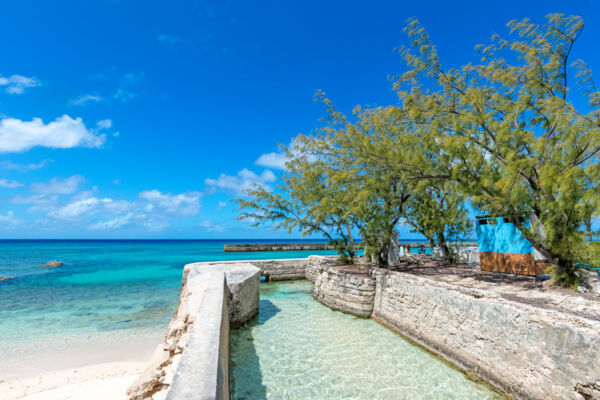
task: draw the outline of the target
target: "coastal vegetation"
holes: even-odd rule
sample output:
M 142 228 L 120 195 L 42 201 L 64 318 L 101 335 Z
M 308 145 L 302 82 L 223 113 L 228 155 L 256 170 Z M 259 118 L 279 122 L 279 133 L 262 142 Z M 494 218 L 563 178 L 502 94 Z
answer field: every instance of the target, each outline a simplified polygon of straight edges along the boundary
M 247 192 L 247 197 L 238 199 L 242 219 L 251 219 L 254 224 L 273 223 L 289 230 L 298 229 L 305 235 L 320 233 L 336 243 L 344 259 L 351 262 L 356 258 L 354 234 L 358 233 L 368 254 L 380 266 L 387 266 L 388 247 L 397 223 L 407 224 L 441 249 L 446 260 L 453 262 L 457 258 L 448 243 L 470 234 L 470 210 L 506 217 L 516 226 L 536 250 L 552 263 L 555 284 L 567 286 L 578 284 L 578 264 L 598 261 L 598 248 L 593 244 L 592 220 L 599 212 L 600 93 L 584 60 L 572 61 L 572 51 L 584 28 L 581 17 L 550 14 L 542 25 L 526 20 L 508 22 L 508 36 L 494 35 L 488 45 L 476 46 L 478 60 L 459 67 L 447 67 L 442 62 L 424 27 L 414 18 L 405 27 L 411 44 L 398 49 L 406 65 L 406 71 L 392 80 L 399 99 L 398 104 L 375 107 L 356 107 L 350 118 L 337 110 L 322 92 L 316 94 L 327 110 L 323 126 L 310 136 L 299 135 L 287 151 L 287 170 L 279 192 L 270 192 L 259 186 Z

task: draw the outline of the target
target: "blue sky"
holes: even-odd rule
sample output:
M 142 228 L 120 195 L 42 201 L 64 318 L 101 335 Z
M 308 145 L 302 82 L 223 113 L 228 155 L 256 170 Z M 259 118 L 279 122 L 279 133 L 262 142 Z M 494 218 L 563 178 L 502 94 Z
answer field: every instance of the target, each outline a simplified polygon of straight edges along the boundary
M 594 71 L 600 71 L 600 6 L 598 1 L 385 2 L 309 1 L 295 2 L 175 1 L 17 1 L 3 3 L 0 49 L 0 238 L 270 238 L 283 236 L 268 229 L 256 229 L 236 220 L 237 210 L 231 200 L 253 182 L 276 186 L 283 172 L 277 142 L 287 144 L 296 134 L 314 131 L 323 108 L 312 101 L 315 90 L 323 89 L 341 111 L 348 112 L 356 105 L 383 105 L 397 102 L 387 76 L 403 72 L 401 58 L 392 50 L 407 41 L 402 29 L 408 17 L 415 16 L 426 26 L 446 65 L 457 66 L 473 59 L 473 46 L 486 42 L 493 33 L 505 33 L 506 21 L 528 17 L 541 23 L 548 12 L 582 15 L 586 21 L 585 31 L 575 49 L 574 58 L 584 58 Z M 401 229 L 401 236 L 408 237 L 408 229 Z

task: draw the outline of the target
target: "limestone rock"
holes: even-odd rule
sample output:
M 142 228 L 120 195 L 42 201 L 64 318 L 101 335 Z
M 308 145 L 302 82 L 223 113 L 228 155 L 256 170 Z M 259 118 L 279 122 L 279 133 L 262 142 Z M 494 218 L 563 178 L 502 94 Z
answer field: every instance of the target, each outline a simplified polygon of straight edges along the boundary
M 357 267 L 330 266 L 326 265 L 321 267 L 315 277 L 313 292 L 313 296 L 320 302 L 333 309 L 348 313 L 356 316 L 365 317 L 370 317 L 373 309 L 375 292 L 375 280 L 365 272 L 363 272 Z
M 313 255 L 308 257 L 308 264 L 306 267 L 306 279 L 309 281 L 314 283 L 318 274 L 320 274 L 324 267 L 329 261 L 327 257 Z
M 259 302 L 259 290 L 261 270 L 248 262 L 238 262 L 236 263 L 196 263 L 187 265 L 186 268 L 194 269 L 199 272 L 206 273 L 214 271 L 225 272 L 227 284 L 229 291 L 229 306 L 230 324 L 232 328 L 239 327 L 258 314 Z
M 62 266 L 63 264 L 63 262 L 62 261 L 58 261 L 52 260 L 54 261 L 49 261 L 49 262 L 41 266 L 41 268 L 48 268 Z
M 464 288 L 413 274 L 377 269 L 372 273 L 376 280 L 376 290 L 372 318 L 396 330 L 425 348 L 463 369 L 474 374 L 519 399 L 598 399 L 600 368 L 600 321 L 535 306 L 511 301 L 484 290 L 473 288 Z

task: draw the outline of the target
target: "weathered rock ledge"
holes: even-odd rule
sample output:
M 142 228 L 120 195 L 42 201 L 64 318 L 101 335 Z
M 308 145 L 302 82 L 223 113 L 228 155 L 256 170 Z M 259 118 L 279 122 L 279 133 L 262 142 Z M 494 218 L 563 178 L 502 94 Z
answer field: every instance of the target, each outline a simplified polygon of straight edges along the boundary
M 412 274 L 374 268 L 362 269 L 341 266 L 312 255 L 306 270 L 306 278 L 314 282 L 314 298 L 331 308 L 363 317 L 369 317 L 398 332 L 458 367 L 475 375 L 518 399 L 600 399 L 600 321 L 555 310 L 542 308 L 508 299 L 495 292 L 459 286 Z
M 371 316 L 373 310 L 375 291 L 375 280 L 363 270 L 356 267 L 343 267 L 331 266 L 319 263 L 319 266 L 315 268 L 316 270 L 313 292 L 313 296 L 320 302 L 333 309 L 354 315 L 367 318 Z
M 319 260 L 316 262 L 326 263 L 335 261 L 338 258 L 335 256 L 309 256 L 308 258 L 286 259 L 241 260 L 197 263 L 207 265 L 233 265 L 243 263 L 250 264 L 260 269 L 262 276 L 266 277 L 268 281 L 280 281 L 302 279 L 307 279 L 307 268 L 312 260 Z
M 209 273 L 215 271 L 225 273 L 228 291 L 228 309 L 231 328 L 236 328 L 242 325 L 258 314 L 259 306 L 259 289 L 261 270 L 255 266 L 247 262 L 225 263 L 212 263 L 201 262 L 186 265 L 184 269 L 195 270 L 199 273 Z
M 323 268 L 329 265 L 332 265 L 334 260 L 330 258 L 321 256 L 308 256 L 305 274 L 306 279 L 311 282 L 314 283 L 318 275 L 322 272 Z
M 374 269 L 373 274 L 376 280 L 376 290 L 372 318 L 395 330 L 455 365 L 478 376 L 516 398 L 529 399 L 600 399 L 600 331 L 600 322 L 508 300 L 497 294 L 477 289 L 463 288 L 410 274 Z
M 188 265 L 184 268 L 179 305 L 168 327 L 163 344 L 158 347 L 149 366 L 132 385 L 128 390 L 129 399 L 153 399 L 229 399 L 229 326 L 239 326 L 258 314 L 259 296 L 260 270 L 249 263 L 197 263 Z

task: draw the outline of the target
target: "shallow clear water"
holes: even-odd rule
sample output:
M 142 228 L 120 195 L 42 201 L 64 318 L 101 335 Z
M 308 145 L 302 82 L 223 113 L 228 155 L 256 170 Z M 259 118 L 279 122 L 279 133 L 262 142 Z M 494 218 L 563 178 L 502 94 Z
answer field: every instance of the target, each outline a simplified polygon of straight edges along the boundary
M 78 348 L 89 352 L 90 343 L 97 343 L 101 352 L 114 351 L 118 344 L 145 338 L 158 342 L 177 306 L 183 266 L 190 262 L 227 260 L 306 257 L 310 254 L 333 254 L 333 252 L 277 252 L 223 253 L 223 244 L 238 242 L 233 240 L 195 241 L 0 241 L 0 277 L 13 277 L 0 283 L 0 378 L 16 374 L 27 358 L 39 365 L 44 351 L 69 352 L 66 357 L 75 358 L 71 349 Z M 53 268 L 39 268 L 50 260 L 64 261 L 64 266 Z M 48 365 L 56 365 L 56 358 L 48 355 Z M 91 362 L 89 357 L 81 362 Z M 265 241 L 242 241 L 246 243 Z
M 311 284 L 305 281 L 262 284 L 259 316 L 257 321 L 231 332 L 231 377 L 232 399 L 461 399 L 500 399 L 505 398 L 482 385 L 468 380 L 465 375 L 370 319 L 361 319 L 331 310 L 312 299 Z

